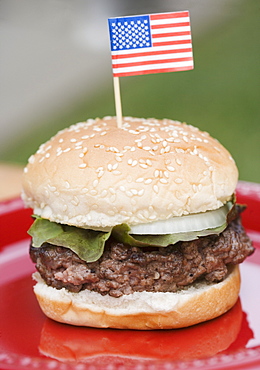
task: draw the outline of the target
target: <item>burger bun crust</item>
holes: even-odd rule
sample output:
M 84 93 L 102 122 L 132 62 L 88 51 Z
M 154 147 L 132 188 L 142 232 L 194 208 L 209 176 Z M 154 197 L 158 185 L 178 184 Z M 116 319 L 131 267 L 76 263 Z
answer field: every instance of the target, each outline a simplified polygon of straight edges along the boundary
M 40 147 L 36 154 L 30 157 L 29 162 L 24 171 L 22 197 L 26 206 L 32 208 L 37 215 L 55 222 L 93 229 L 106 229 L 122 223 L 133 225 L 171 218 L 177 216 L 217 209 L 230 200 L 235 190 L 238 178 L 238 171 L 233 159 L 225 148 L 208 134 L 190 125 L 166 119 L 162 120 L 124 117 L 122 128 L 117 128 L 116 119 L 112 117 L 105 117 L 76 124 L 60 132 Z

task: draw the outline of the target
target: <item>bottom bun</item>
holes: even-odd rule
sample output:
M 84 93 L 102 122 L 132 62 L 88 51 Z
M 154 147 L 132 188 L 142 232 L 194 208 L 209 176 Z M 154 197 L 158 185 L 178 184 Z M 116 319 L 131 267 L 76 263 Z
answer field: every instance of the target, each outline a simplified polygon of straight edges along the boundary
M 210 283 L 202 282 L 194 284 L 188 288 L 182 290 L 175 293 L 151 292 L 137 292 L 117 298 L 112 297 L 107 295 L 103 296 L 98 293 L 86 290 L 75 293 L 70 292 L 63 288 L 59 290 L 49 286 L 42 280 L 39 273 L 34 273 L 33 278 L 38 282 L 33 288 L 40 306 L 46 316 L 56 321 L 73 325 L 81 326 L 124 329 L 150 330 L 155 329 L 169 329 L 186 327 L 218 317 L 230 309 L 236 302 L 239 294 L 240 286 L 240 274 L 238 265 L 229 269 L 227 277 L 221 282 L 217 283 Z

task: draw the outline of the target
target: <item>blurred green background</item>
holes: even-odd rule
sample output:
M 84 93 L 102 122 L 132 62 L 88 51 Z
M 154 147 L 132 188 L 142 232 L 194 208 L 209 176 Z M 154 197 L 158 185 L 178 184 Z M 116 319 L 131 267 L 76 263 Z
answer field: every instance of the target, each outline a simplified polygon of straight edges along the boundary
M 260 182 L 260 75 L 259 71 L 260 53 L 260 30 L 259 26 L 260 2 L 252 0 L 226 2 L 229 16 L 218 17 L 218 22 L 207 28 L 207 32 L 198 33 L 193 36 L 193 46 L 195 67 L 193 71 L 120 78 L 123 115 L 144 117 L 169 118 L 187 122 L 208 132 L 217 139 L 230 151 L 238 166 L 241 180 Z M 29 156 L 36 151 L 40 144 L 48 139 L 59 130 L 71 124 L 91 118 L 115 114 L 112 75 L 104 79 L 104 83 L 97 88 L 93 88 L 93 94 L 82 92 L 71 99 L 71 104 L 66 104 L 62 108 L 50 114 L 46 107 L 46 115 L 36 115 L 19 136 L 13 136 L 6 147 L 0 151 L 0 161 L 4 161 L 25 164 Z M 193 30 L 193 20 L 191 16 L 191 24 Z M 107 64 L 109 74 L 111 66 Z M 185 2 L 187 10 L 189 2 Z M 205 1 L 205 7 L 209 2 Z

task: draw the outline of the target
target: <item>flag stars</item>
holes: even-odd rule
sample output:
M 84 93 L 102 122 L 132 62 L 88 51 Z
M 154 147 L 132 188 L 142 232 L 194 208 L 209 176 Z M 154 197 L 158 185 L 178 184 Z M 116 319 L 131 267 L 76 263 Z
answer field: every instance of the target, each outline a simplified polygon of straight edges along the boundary
M 110 31 L 112 42 L 112 49 L 115 50 L 131 49 L 136 48 L 151 47 L 151 36 L 149 28 L 148 23 L 149 16 L 145 16 L 131 17 L 127 17 L 124 21 L 114 22 L 110 22 Z

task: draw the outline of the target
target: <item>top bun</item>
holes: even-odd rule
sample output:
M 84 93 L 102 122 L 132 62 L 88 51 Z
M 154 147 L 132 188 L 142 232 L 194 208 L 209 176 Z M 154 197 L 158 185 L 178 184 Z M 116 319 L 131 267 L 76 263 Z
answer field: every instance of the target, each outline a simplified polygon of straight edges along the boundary
M 22 197 L 26 205 L 34 209 L 34 213 L 49 220 L 85 228 L 104 228 L 123 223 L 131 225 L 166 219 L 177 216 L 217 209 L 230 200 L 235 190 L 238 178 L 237 168 L 228 151 L 216 140 L 191 125 L 170 120 L 143 119 L 127 117 L 123 118 L 122 128 L 118 128 L 114 116 L 78 123 L 60 132 L 40 147 L 36 154 L 31 156 L 28 164 L 24 171 Z

